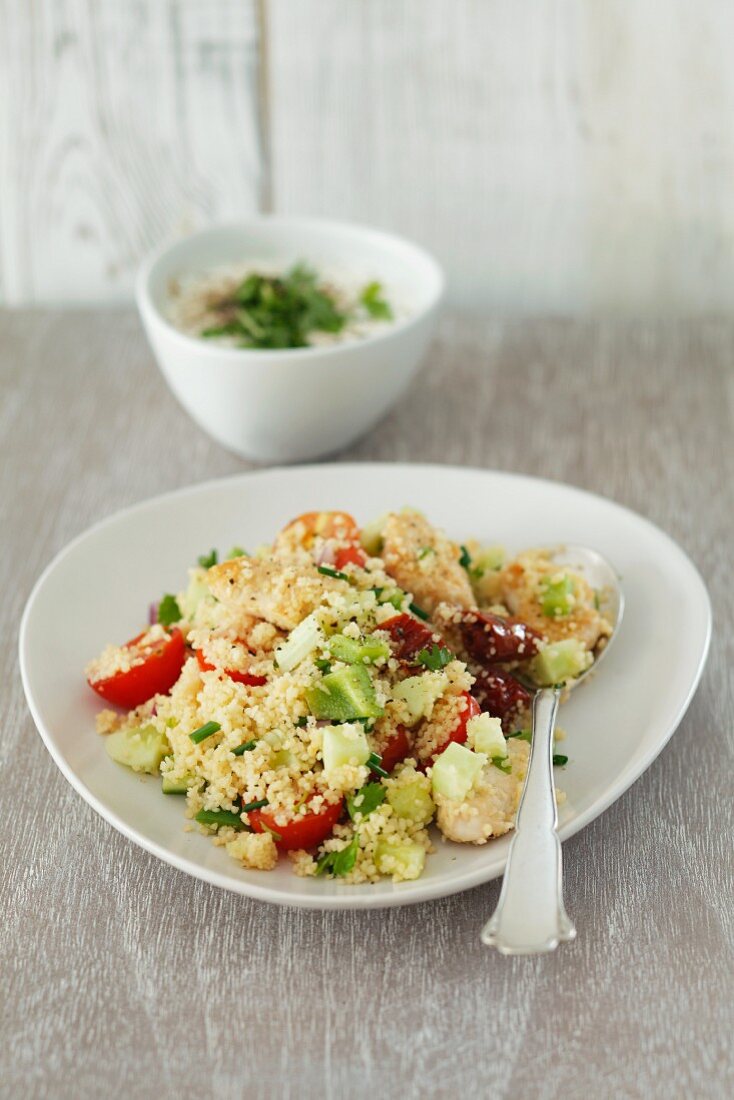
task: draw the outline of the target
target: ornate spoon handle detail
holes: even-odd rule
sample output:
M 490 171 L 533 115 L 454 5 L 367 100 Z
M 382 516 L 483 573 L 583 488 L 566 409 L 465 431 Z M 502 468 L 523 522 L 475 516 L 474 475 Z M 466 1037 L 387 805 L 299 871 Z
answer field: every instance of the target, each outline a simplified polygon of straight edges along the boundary
M 562 889 L 562 858 L 560 841 L 556 830 L 557 818 L 553 772 L 553 734 L 560 691 L 556 688 L 544 688 L 536 693 L 533 703 L 533 737 L 528 770 L 497 908 L 481 933 L 482 941 L 505 954 L 531 954 L 553 951 L 561 941 L 571 941 L 577 933 L 565 910 Z

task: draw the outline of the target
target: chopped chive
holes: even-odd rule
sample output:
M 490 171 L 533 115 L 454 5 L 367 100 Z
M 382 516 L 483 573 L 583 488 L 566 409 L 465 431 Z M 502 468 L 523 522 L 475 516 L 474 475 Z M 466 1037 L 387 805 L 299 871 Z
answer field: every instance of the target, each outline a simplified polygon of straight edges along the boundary
M 460 549 L 461 553 L 459 559 L 459 564 L 466 569 L 470 568 L 471 562 L 471 557 L 465 545 L 461 545 Z
M 561 754 L 553 754 L 553 765 L 561 767 L 566 765 L 568 761 L 568 756 Z
M 240 756 L 252 750 L 256 747 L 257 741 L 255 740 L 251 740 L 241 744 L 232 751 L 235 756 Z
M 308 722 L 308 716 L 302 716 L 295 720 L 294 725 L 299 728 L 303 728 L 307 726 Z
M 414 603 L 410 603 L 409 606 L 410 611 L 417 617 L 425 621 L 428 621 L 430 617 L 428 613 Z
M 519 729 L 507 735 L 507 739 L 514 738 L 530 743 L 532 739 L 532 734 L 530 729 Z
M 341 580 L 348 581 L 349 579 L 348 575 L 342 571 L 336 570 L 326 566 L 320 565 L 316 568 L 320 574 Z
M 389 777 L 389 772 L 384 769 L 381 765 L 382 758 L 378 753 L 372 752 L 367 760 L 367 764 L 373 772 L 383 777 Z
M 242 821 L 239 814 L 230 811 L 220 810 L 201 810 L 195 816 L 195 820 L 203 825 L 230 826 L 239 829 L 245 829 L 246 827 Z
M 242 805 L 242 812 L 250 812 L 261 808 L 269 804 L 267 799 L 261 799 Z
M 191 733 L 190 738 L 193 742 L 198 744 L 221 729 L 221 725 L 217 722 L 211 721 L 206 723 L 201 727 Z

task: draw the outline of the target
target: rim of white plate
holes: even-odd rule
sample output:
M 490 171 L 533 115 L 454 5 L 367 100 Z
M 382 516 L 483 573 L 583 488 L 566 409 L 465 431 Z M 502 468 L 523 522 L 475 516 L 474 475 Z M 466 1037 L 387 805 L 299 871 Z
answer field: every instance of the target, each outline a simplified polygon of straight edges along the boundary
M 35 605 L 46 582 L 58 565 L 92 534 L 137 512 L 171 499 L 210 490 L 238 481 L 262 480 L 295 474 L 322 474 L 325 469 L 394 472 L 398 469 L 420 474 L 452 472 L 462 476 L 492 475 L 564 490 L 573 496 L 601 501 L 611 509 L 635 519 L 663 539 L 687 569 L 705 608 L 705 624 L 699 659 L 689 689 L 678 706 L 668 732 L 639 757 L 635 757 L 609 787 L 592 804 L 558 829 L 561 841 L 566 841 L 607 810 L 652 764 L 678 728 L 699 685 L 709 651 L 712 631 L 712 612 L 709 594 L 699 570 L 675 540 L 650 520 L 613 500 L 558 480 L 534 477 L 515 472 L 456 465 L 364 462 L 279 466 L 211 479 L 153 496 L 110 514 L 85 529 L 57 553 L 40 574 L 27 599 L 19 629 L 19 663 L 24 692 L 33 720 L 49 753 L 66 780 L 96 812 L 126 838 L 169 865 L 211 885 L 259 900 L 292 907 L 328 910 L 387 908 L 443 898 L 489 882 L 503 873 L 506 860 L 503 856 L 488 857 L 486 865 L 436 880 L 419 880 L 394 887 L 394 892 L 377 895 L 360 893 L 360 887 L 344 887 L 346 894 L 330 895 L 290 892 L 286 897 L 268 885 L 236 880 L 175 853 L 132 828 L 92 792 L 68 764 L 36 706 L 31 689 L 26 646 L 28 627 Z

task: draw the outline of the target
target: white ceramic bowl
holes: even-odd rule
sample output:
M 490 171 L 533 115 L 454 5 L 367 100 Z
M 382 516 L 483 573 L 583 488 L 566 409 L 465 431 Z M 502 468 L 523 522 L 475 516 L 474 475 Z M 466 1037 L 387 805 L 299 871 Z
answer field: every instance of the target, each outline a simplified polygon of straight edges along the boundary
M 425 251 L 394 235 L 351 224 L 298 218 L 262 217 L 245 222 L 209 228 L 159 250 L 142 265 L 135 292 L 142 321 L 159 365 L 170 388 L 196 423 L 224 446 L 244 456 L 270 462 L 290 462 L 319 456 L 342 448 L 373 426 L 403 393 L 417 369 L 431 337 L 444 285 L 443 272 Z M 363 339 L 324 347 L 266 351 L 225 347 L 181 333 L 165 318 L 171 278 L 201 274 L 223 265 L 261 261 L 289 265 L 302 259 L 318 270 L 342 270 L 367 283 L 375 278 L 384 284 L 388 297 L 406 310 L 406 317 Z

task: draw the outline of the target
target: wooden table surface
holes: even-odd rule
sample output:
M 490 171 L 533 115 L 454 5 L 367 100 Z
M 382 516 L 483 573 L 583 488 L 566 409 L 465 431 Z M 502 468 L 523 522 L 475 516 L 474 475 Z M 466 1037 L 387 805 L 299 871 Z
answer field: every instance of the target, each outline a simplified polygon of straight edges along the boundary
M 37 735 L 20 686 L 16 654 L 18 621 L 31 586 L 48 559 L 90 523 L 132 502 L 188 483 L 247 468 L 194 427 L 166 390 L 131 311 L 0 314 L 2 591 L 0 640 L 4 689 L 0 798 L 3 916 L 0 925 L 0 1094 L 33 1096 L 357 1098 L 470 1096 L 499 1098 L 720 1097 L 733 1095 L 734 980 L 732 647 L 733 322 L 615 324 L 446 318 L 423 380 L 379 428 L 345 455 L 352 460 L 441 461 L 538 473 L 605 494 L 645 514 L 681 543 L 709 583 L 715 610 L 714 644 L 702 684 L 676 736 L 651 768 L 608 812 L 565 845 L 567 898 L 578 925 L 578 941 L 549 957 L 507 960 L 480 946 L 477 931 L 497 899 L 498 882 L 441 901 L 387 911 L 327 913 L 281 909 L 224 893 L 164 865 L 117 834 L 65 783 Z

